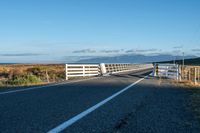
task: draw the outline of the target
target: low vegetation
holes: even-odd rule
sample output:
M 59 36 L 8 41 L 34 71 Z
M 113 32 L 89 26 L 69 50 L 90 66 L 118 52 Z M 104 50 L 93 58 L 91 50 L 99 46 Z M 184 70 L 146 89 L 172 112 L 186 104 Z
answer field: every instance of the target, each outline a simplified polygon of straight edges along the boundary
M 176 85 L 182 88 L 188 89 L 187 90 L 191 93 L 189 93 L 190 95 L 189 106 L 193 108 L 192 109 L 195 115 L 194 115 L 198 120 L 200 124 L 200 83 L 197 87 L 197 85 L 194 85 L 194 83 L 186 82 L 176 82 L 172 81 L 171 83 Z
M 40 64 L 41 65 L 24 65 L 18 64 L 16 65 L 0 65 L 0 86 L 14 86 L 29 85 L 42 84 L 56 82 L 63 81 L 65 78 L 65 66 L 61 64 L 44 65 Z

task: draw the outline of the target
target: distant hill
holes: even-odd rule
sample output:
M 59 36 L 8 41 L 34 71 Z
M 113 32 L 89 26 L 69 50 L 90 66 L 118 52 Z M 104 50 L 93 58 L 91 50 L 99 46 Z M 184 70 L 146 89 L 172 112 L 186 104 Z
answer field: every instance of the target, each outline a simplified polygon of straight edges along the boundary
M 200 65 L 200 57 L 197 58 L 187 59 L 184 60 L 184 64 L 187 65 Z M 165 61 L 161 63 L 174 63 L 174 61 L 172 60 L 170 61 Z M 176 60 L 175 62 L 178 64 L 182 64 L 182 60 Z
M 154 55 L 150 56 L 134 54 L 130 54 L 128 55 L 122 55 L 110 57 L 96 57 L 88 59 L 83 59 L 76 62 L 79 63 L 149 63 L 154 62 L 167 61 L 175 59 L 182 59 L 182 56 L 175 56 L 166 54 Z M 184 58 L 188 59 L 191 58 L 195 58 L 195 56 L 187 56 Z

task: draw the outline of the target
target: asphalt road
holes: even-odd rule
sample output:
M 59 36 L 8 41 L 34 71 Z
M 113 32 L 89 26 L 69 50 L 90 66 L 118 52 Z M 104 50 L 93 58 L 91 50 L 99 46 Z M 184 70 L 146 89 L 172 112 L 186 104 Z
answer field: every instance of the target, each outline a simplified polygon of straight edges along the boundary
M 133 86 L 95 110 L 61 132 L 72 133 L 90 133 L 94 132 L 103 133 L 111 132 L 116 133 L 122 132 L 126 133 L 139 132 L 156 132 L 158 133 L 163 132 L 165 133 L 178 132 L 182 133 L 187 132 L 199 132 L 199 124 L 187 107 L 187 94 L 186 90 L 180 89 L 165 83 L 160 83 L 159 80 L 148 78 Z M 123 89 L 129 85 L 137 81 L 147 75 L 150 71 L 144 71 L 140 72 L 130 72 L 122 74 L 118 74 L 107 77 L 67 84 L 55 86 L 5 94 L 0 95 L 0 132 L 5 133 L 44 133 L 53 129 L 59 125 L 84 111 Z

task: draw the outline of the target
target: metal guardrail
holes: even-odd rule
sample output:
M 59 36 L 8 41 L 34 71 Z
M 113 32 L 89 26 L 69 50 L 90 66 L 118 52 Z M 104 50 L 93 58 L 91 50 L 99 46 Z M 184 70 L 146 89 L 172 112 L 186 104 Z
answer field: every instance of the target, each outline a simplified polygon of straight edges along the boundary
M 125 72 L 126 71 L 139 70 L 153 68 L 152 64 L 106 64 L 103 63 L 99 64 L 66 64 L 66 80 L 73 77 L 85 77 L 94 76 L 105 75 L 111 73 Z

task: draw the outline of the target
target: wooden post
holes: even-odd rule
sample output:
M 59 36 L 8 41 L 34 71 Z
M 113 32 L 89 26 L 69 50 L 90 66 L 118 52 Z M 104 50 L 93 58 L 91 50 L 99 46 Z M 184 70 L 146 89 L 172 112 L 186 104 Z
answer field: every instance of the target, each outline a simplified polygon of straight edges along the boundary
M 197 68 L 194 68 L 194 80 L 195 86 L 197 83 L 197 79 L 196 81 L 197 75 Z
M 200 68 L 198 68 L 198 82 L 200 82 Z
M 168 71 L 169 67 L 167 66 L 166 65 L 165 76 L 168 77 Z
M 49 78 L 48 73 L 46 68 L 46 77 L 48 84 L 49 82 Z
M 85 65 L 83 65 L 83 77 L 85 77 Z
M 189 73 L 188 78 L 189 76 L 189 80 L 190 82 L 190 78 L 191 74 L 190 76 L 191 72 L 191 68 L 189 68 Z
M 181 81 L 182 79 L 182 74 L 181 69 L 182 71 L 181 65 L 178 65 L 178 80 Z
M 65 69 L 65 74 L 66 78 L 64 79 L 68 80 L 68 64 L 66 64 Z
M 197 68 L 197 84 L 199 81 L 199 68 Z

